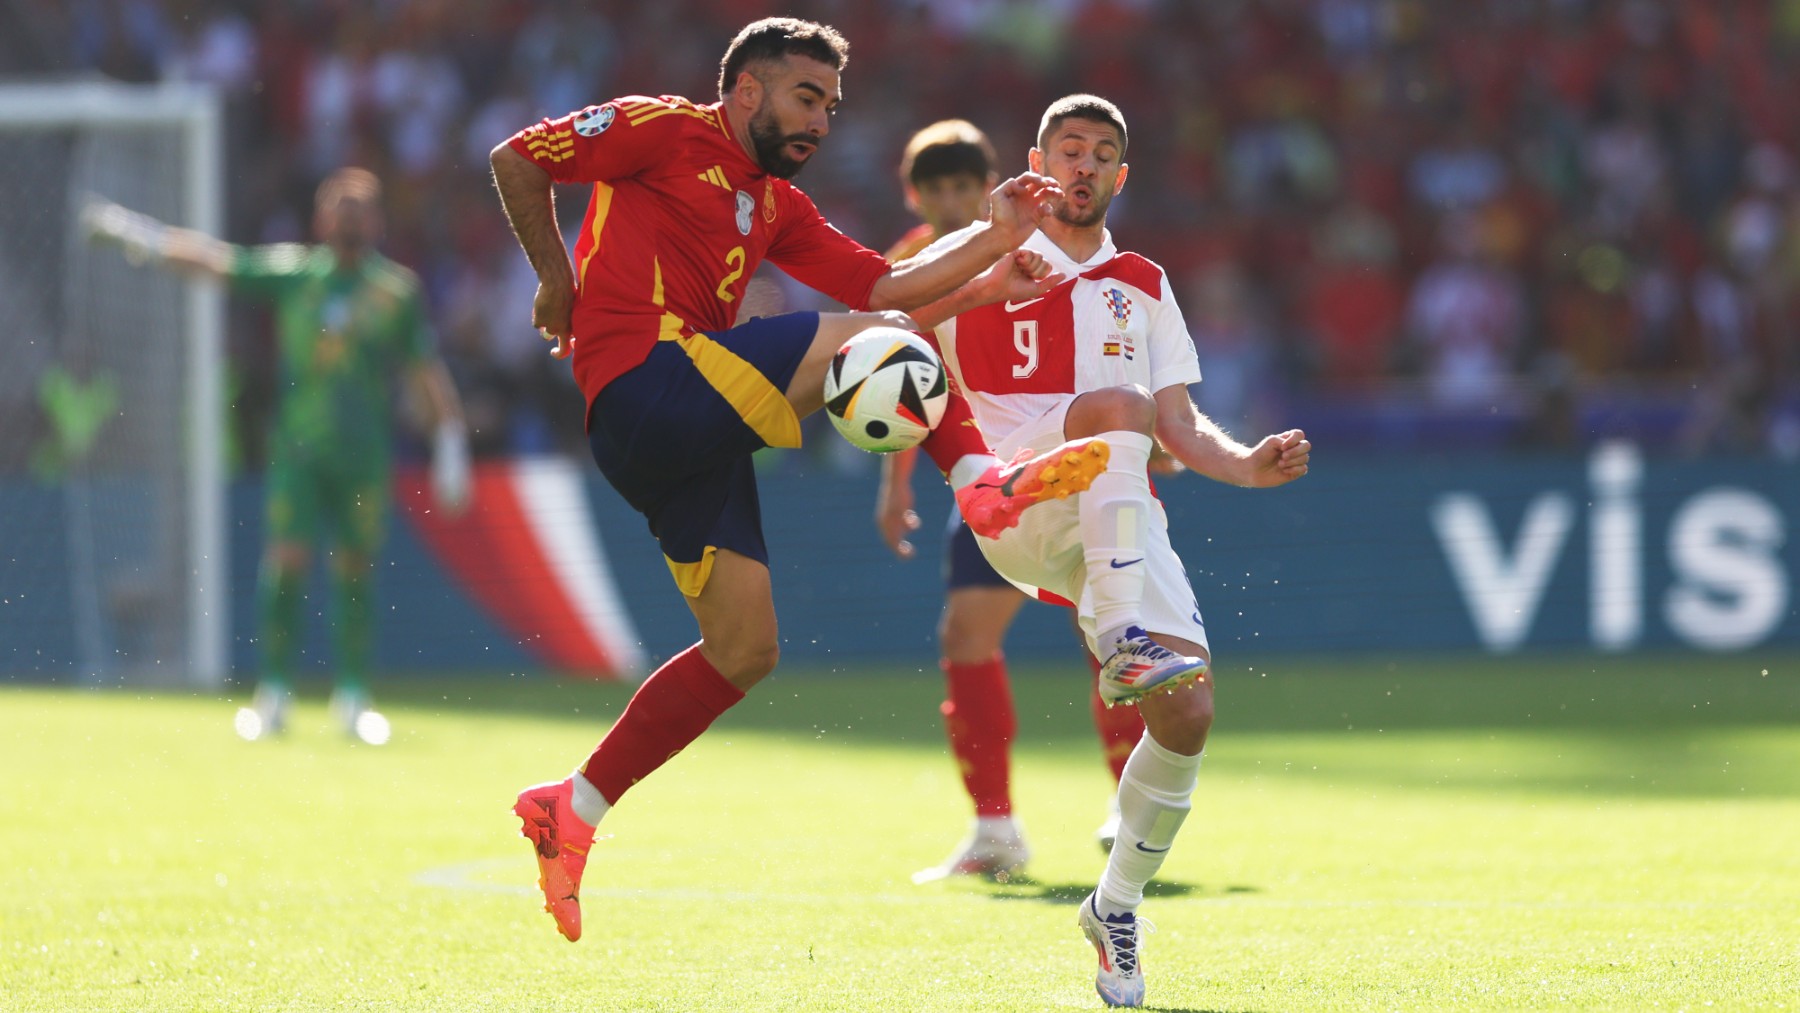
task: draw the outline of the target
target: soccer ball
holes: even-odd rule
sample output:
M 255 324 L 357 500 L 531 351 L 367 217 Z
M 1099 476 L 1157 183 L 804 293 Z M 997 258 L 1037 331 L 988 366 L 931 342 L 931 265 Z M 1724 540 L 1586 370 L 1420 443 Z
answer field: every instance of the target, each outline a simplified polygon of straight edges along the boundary
M 833 357 L 824 382 L 825 409 L 833 425 L 853 445 L 868 452 L 887 453 L 911 448 L 923 441 L 942 418 L 948 402 L 947 376 L 943 364 L 929 344 L 915 333 L 892 327 L 876 327 L 850 338 Z

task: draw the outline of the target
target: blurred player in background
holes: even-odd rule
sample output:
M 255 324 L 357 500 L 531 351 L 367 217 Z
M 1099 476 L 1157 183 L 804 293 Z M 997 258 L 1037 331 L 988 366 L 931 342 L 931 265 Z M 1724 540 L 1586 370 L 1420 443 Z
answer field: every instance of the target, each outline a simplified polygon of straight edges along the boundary
M 976 544 L 976 536 L 953 507 L 946 535 L 944 565 L 947 598 L 937 633 L 948 695 L 941 707 L 950 746 L 975 811 L 972 829 L 943 862 L 912 877 L 921 883 L 955 875 L 1009 876 L 1027 861 L 1030 853 L 1012 813 L 1009 752 L 1018 725 L 1002 648 L 1008 630 L 1026 596 L 992 569 Z M 921 129 L 908 141 L 898 167 L 907 207 L 924 220 L 885 254 L 891 263 L 907 259 L 943 237 L 987 216 L 987 195 L 998 183 L 993 146 L 984 133 L 965 120 L 944 120 Z M 874 520 L 884 540 L 900 559 L 911 559 L 916 551 L 906 536 L 919 528 L 911 482 L 915 451 L 885 455 Z M 1092 708 L 1102 747 L 1116 781 L 1144 726 L 1134 707 L 1107 708 L 1100 700 L 1096 683 Z M 1110 847 L 1116 827 L 1116 812 L 1097 832 L 1103 847 Z M 1086 654 L 1097 674 L 1099 664 Z
M 933 308 L 954 293 L 969 304 L 1036 298 L 1061 279 L 1046 272 L 1040 255 L 1017 252 L 1058 192 L 1047 179 L 1028 173 L 994 190 L 992 217 L 926 256 L 896 266 L 832 228 L 790 181 L 820 148 L 838 102 L 848 43 L 830 27 L 787 17 L 750 23 L 731 42 L 721 62 L 718 104 L 700 105 L 679 97 L 623 97 L 526 128 L 492 150 L 491 163 L 502 204 L 539 281 L 533 321 L 567 355 L 586 399 L 589 447 L 607 481 L 645 518 L 699 627 L 701 640 L 653 672 L 591 755 L 568 778 L 525 788 L 513 808 L 535 847 L 547 909 L 570 941 L 581 936 L 579 886 L 596 825 L 630 788 L 687 746 L 775 667 L 779 640 L 751 454 L 764 446 L 798 447 L 801 418 L 822 406 L 825 369 L 846 339 L 873 326 L 906 327 L 942 319 Z M 1034 503 L 1084 488 L 1105 463 L 1104 442 L 1086 439 L 1004 467 L 990 452 L 961 398 L 953 396 L 944 418 L 922 445 L 948 479 L 969 522 L 991 538 Z M 794 313 L 733 323 L 749 280 L 764 259 L 849 307 L 890 312 Z M 552 187 L 555 182 L 593 184 L 587 214 L 572 262 L 556 223 Z
M 336 669 L 330 711 L 347 733 L 374 745 L 388 740 L 387 719 L 373 708 L 369 691 L 375 620 L 371 570 L 384 538 L 391 475 L 390 380 L 399 371 L 428 413 L 434 434 L 433 483 L 435 497 L 446 509 L 461 510 L 467 503 L 470 478 L 466 430 L 456 389 L 434 349 L 417 276 L 375 250 L 382 233 L 381 183 L 367 170 L 346 167 L 330 174 L 317 189 L 313 224 L 319 243 L 240 247 L 194 231 L 169 227 L 116 205 L 90 204 L 83 221 L 94 240 L 117 243 L 131 259 L 194 276 L 227 279 L 237 291 L 274 304 L 280 374 L 266 485 L 266 542 L 258 582 L 262 672 L 251 705 L 238 711 L 235 728 L 247 740 L 283 732 L 292 696 L 291 680 L 303 624 L 302 598 L 315 547 L 324 546 L 330 561 Z
M 1003 453 L 1097 434 L 1112 447 L 1108 468 L 1081 494 L 1033 511 L 1015 527 L 979 544 L 997 571 L 1043 598 L 1074 604 L 1091 649 L 1104 660 L 1099 688 L 1111 703 L 1136 699 L 1147 730 L 1126 762 L 1117 795 L 1122 819 L 1099 886 L 1080 905 L 1079 924 L 1100 957 L 1096 989 L 1108 1005 L 1137 1006 L 1145 1001 L 1136 910 L 1188 813 L 1214 706 L 1204 626 L 1181 561 L 1170 546 L 1166 515 L 1149 487 L 1148 464 L 1158 441 L 1184 466 L 1220 481 L 1249 488 L 1281 485 L 1306 474 L 1311 446 L 1298 429 L 1266 437 L 1251 448 L 1235 441 L 1195 410 L 1187 386 L 1200 380 L 1196 351 L 1162 268 L 1140 256 L 1117 249 L 1105 225 L 1107 207 L 1127 179 L 1125 119 L 1114 104 L 1092 95 L 1071 95 L 1050 105 L 1041 121 L 1030 166 L 1056 180 L 1064 196 L 1025 246 L 1040 253 L 1068 279 L 1040 299 L 966 308 L 949 301 L 955 315 L 936 330 L 945 361 L 979 421 Z

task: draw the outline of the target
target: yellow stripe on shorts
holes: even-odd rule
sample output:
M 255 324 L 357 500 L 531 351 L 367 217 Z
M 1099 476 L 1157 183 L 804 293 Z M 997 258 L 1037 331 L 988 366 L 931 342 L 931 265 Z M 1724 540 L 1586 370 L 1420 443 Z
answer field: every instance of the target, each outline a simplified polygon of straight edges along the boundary
M 704 333 L 685 333 L 684 323 L 673 314 L 664 313 L 658 340 L 677 342 L 706 381 L 725 398 L 747 425 L 770 447 L 795 448 L 801 446 L 801 431 L 798 417 L 785 395 L 751 364 Z
M 694 598 L 700 595 L 710 577 L 717 551 L 716 546 L 705 546 L 700 560 L 690 563 L 676 562 L 665 555 L 665 560 L 680 591 L 685 597 Z

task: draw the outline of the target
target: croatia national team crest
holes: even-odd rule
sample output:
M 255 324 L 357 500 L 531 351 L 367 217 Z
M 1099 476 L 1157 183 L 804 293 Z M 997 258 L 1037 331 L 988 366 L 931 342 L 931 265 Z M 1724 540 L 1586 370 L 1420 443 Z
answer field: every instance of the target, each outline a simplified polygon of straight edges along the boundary
M 751 231 L 756 203 L 755 198 L 740 189 L 735 195 L 736 215 L 736 226 L 742 235 L 748 236 Z
M 1106 290 L 1105 301 L 1112 314 L 1118 329 L 1122 332 L 1127 330 L 1130 320 L 1132 308 L 1131 300 L 1117 287 Z
M 575 132 L 584 137 L 594 137 L 606 131 L 614 121 L 616 111 L 613 106 L 589 106 L 573 117 L 573 125 Z

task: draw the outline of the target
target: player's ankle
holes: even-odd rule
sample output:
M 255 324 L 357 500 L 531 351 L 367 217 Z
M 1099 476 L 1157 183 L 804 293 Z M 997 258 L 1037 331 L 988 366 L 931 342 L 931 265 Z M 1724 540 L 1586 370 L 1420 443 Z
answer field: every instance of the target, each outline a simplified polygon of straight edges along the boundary
M 597 826 L 610 810 L 611 805 L 600 791 L 579 770 L 571 775 L 571 803 L 572 815 L 580 822 L 590 829 Z
M 999 463 L 998 459 L 992 454 L 969 454 L 962 457 L 955 463 L 946 479 L 953 490 L 959 490 L 978 479 L 990 468 Z

